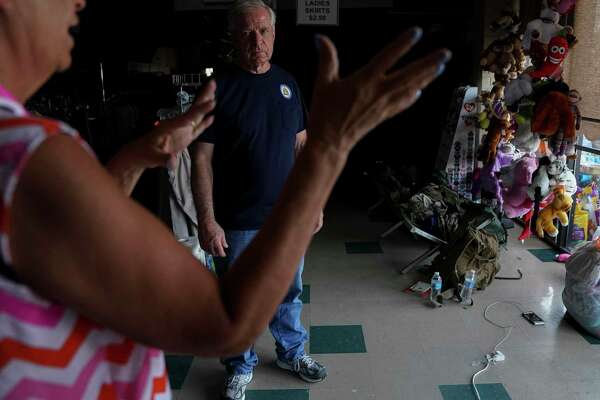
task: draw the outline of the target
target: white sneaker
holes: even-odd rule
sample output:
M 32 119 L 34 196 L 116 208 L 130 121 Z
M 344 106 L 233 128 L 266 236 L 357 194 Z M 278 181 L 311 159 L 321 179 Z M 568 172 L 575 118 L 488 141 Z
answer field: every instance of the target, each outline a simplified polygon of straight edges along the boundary
M 252 372 L 247 374 L 229 374 L 225 382 L 221 396 L 222 400 L 245 400 L 245 393 L 247 385 L 252 381 L 253 376 Z
M 315 383 L 323 381 L 326 378 L 327 374 L 326 368 L 308 355 L 305 355 L 292 361 L 282 361 L 278 359 L 276 363 L 282 369 L 294 372 L 303 380 L 310 383 Z

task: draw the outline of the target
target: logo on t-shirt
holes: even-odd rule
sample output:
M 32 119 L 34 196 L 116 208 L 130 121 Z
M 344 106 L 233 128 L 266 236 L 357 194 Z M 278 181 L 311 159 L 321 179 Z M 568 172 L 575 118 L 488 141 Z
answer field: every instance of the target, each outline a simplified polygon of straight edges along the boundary
M 280 86 L 281 94 L 282 94 L 284 98 L 288 99 L 288 100 L 292 98 L 292 92 L 288 85 L 283 84 L 281 85 Z

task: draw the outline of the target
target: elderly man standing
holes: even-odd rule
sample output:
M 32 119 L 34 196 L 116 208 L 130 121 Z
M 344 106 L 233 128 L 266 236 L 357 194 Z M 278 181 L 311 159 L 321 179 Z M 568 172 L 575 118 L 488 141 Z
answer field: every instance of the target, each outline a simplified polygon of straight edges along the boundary
M 229 27 L 237 53 L 236 64 L 217 78 L 217 101 L 215 124 L 201 136 L 192 149 L 192 186 L 198 215 L 200 240 L 203 248 L 214 255 L 218 271 L 224 272 L 252 240 L 265 221 L 281 191 L 294 162 L 295 156 L 306 140 L 306 115 L 298 86 L 292 76 L 279 67 L 270 63 L 275 39 L 275 12 L 261 0 L 243 0 L 235 2 L 229 13 Z M 305 353 L 304 344 L 307 340 L 307 333 L 301 322 L 302 261 L 298 267 L 295 279 L 273 318 L 270 329 L 276 341 L 277 365 L 286 370 L 292 371 L 305 381 L 318 382 L 326 378 L 326 369 Z M 245 388 L 252 380 L 252 372 L 258 361 L 256 353 L 249 348 L 244 354 L 223 360 L 228 373 L 223 395 L 227 399 L 244 399 Z M 320 220 L 315 222 L 315 233 L 322 226 L 322 215 Z

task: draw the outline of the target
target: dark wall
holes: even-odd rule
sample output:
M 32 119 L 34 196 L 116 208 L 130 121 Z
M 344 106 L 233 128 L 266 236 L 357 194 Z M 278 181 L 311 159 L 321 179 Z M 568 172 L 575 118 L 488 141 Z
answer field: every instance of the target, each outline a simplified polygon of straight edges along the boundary
M 295 75 L 308 103 L 311 95 L 317 59 L 314 43 L 314 33 L 328 34 L 338 46 L 343 76 L 365 63 L 389 41 L 411 26 L 420 25 L 426 30 L 424 38 L 407 61 L 439 47 L 449 47 L 455 56 L 445 74 L 426 91 L 417 105 L 402 115 L 382 125 L 355 149 L 336 191 L 337 195 L 345 199 L 363 199 L 369 197 L 370 187 L 364 187 L 361 174 L 377 160 L 385 160 L 397 167 L 413 165 L 426 177 L 431 173 L 436 155 L 441 130 L 448 108 L 452 91 L 456 86 L 477 82 L 477 57 L 481 44 L 480 2 L 475 0 L 448 3 L 428 0 L 412 4 L 398 1 L 391 9 L 340 9 L 340 27 L 317 27 L 295 26 L 295 10 L 281 10 L 278 14 L 277 38 L 274 61 Z M 114 104 L 124 109 L 135 107 L 136 121 L 130 126 L 122 121 L 115 135 L 115 122 L 98 124 L 92 136 L 105 160 L 122 144 L 150 128 L 156 109 L 170 105 L 174 101 L 167 78 L 133 76 L 127 72 L 127 61 L 150 62 L 156 48 L 164 46 L 178 49 L 180 72 L 197 72 L 200 68 L 219 65 L 219 54 L 225 27 L 225 11 L 195 12 L 174 12 L 171 1 L 142 1 L 90 0 L 83 15 L 72 71 L 56 78 L 46 87 L 46 91 L 72 89 L 83 102 L 94 104 L 100 97 L 99 63 L 103 61 L 107 92 Z M 132 118 L 125 109 L 125 121 Z
M 343 76 L 362 66 L 386 44 L 404 30 L 418 24 L 425 29 L 425 37 L 409 57 L 408 61 L 439 47 L 449 47 L 455 55 L 444 76 L 433 84 L 414 107 L 400 116 L 385 123 L 369 135 L 353 152 L 335 194 L 347 201 L 355 200 L 361 202 L 370 197 L 370 186 L 364 182 L 362 173 L 369 168 L 378 160 L 388 161 L 399 170 L 404 166 L 415 166 L 425 179 L 431 174 L 437 152 L 441 129 L 447 113 L 453 89 L 459 85 L 477 82 L 480 33 L 476 2 L 463 1 L 459 7 L 456 3 L 434 10 L 425 8 L 400 11 L 370 9 L 342 9 L 340 15 L 340 27 L 324 28 L 296 27 L 294 11 L 280 13 L 280 21 L 276 59 L 296 76 L 306 96 L 310 98 L 317 56 L 314 48 L 313 35 L 318 32 L 329 35 L 338 47 Z

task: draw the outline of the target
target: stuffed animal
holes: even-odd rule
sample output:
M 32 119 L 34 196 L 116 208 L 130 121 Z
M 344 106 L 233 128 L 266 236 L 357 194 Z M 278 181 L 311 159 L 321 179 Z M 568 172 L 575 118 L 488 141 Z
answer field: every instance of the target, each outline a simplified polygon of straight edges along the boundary
M 490 119 L 492 112 L 492 99 L 493 93 L 486 91 L 482 91 L 478 99 L 478 101 L 481 105 L 482 110 L 479 115 L 479 127 L 484 130 L 488 130 L 490 123 Z
M 565 26 L 560 35 L 565 37 L 566 38 L 569 45 L 570 49 L 573 49 L 578 42 L 578 40 L 574 33 L 574 28 L 571 26 Z
M 575 144 L 577 140 L 576 136 L 571 139 L 565 139 L 562 130 L 559 130 L 559 132 L 551 138 L 550 143 L 553 151 L 556 156 L 565 155 L 569 158 L 574 158 L 575 154 Z M 582 116 L 578 106 L 582 98 L 577 90 L 571 90 L 568 95 L 569 102 L 574 116 L 576 135 L 581 128 Z
M 542 66 L 529 74 L 534 79 L 539 79 L 551 77 L 560 69 L 569 52 L 569 44 L 566 38 L 562 36 L 556 36 L 550 40 L 548 48 L 548 54 Z
M 516 79 L 509 82 L 504 91 L 505 96 L 505 101 L 507 105 L 511 105 L 516 104 L 519 100 L 532 94 L 533 90 L 532 81 L 531 77 L 527 74 L 523 74 Z
M 495 40 L 488 48 L 481 53 L 480 60 L 480 64 L 483 70 L 493 73 L 495 76 L 495 81 L 503 85 L 507 84 L 509 80 L 516 79 L 525 69 L 526 59 L 522 44 L 522 39 L 521 35 L 515 34 L 511 34 L 504 38 Z
M 532 21 L 527 26 L 523 40 L 523 47 L 530 56 L 534 65 L 536 68 L 542 65 L 546 57 L 549 42 L 554 37 L 558 35 L 563 28 L 559 23 L 560 18 L 560 14 L 556 11 L 550 8 L 544 8 L 540 14 L 540 18 Z
M 492 72 L 494 72 L 496 81 L 506 83 L 511 79 L 516 79 L 517 76 L 515 72 L 513 76 L 511 76 L 511 71 L 516 69 L 516 65 L 517 61 L 513 53 L 514 49 L 514 44 L 510 42 L 503 43 L 502 50 L 496 60 L 494 65 L 496 70 Z
M 481 53 L 480 60 L 480 64 L 483 69 L 490 72 L 495 72 L 494 64 L 499 55 L 503 49 L 501 40 L 495 40 Z
M 500 163 L 498 159 L 500 152 L 498 152 L 495 160 L 481 168 L 479 179 L 480 179 L 481 198 L 488 198 L 497 200 L 498 207 L 501 211 L 503 206 L 502 197 L 502 192 L 500 183 L 497 174 L 500 170 Z
M 541 165 L 535 173 L 531 184 L 527 191 L 529 198 L 533 201 L 535 200 L 535 196 L 536 188 L 540 187 L 540 192 L 542 199 L 546 197 L 550 192 L 550 179 L 547 170 L 547 166 Z
M 486 165 L 492 162 L 496 156 L 496 152 L 498 145 L 503 137 L 507 142 L 512 138 L 514 133 L 512 117 L 510 113 L 505 110 L 503 114 L 500 118 L 495 115 L 493 115 L 490 121 L 489 128 L 479 153 L 478 159 Z
M 565 155 L 562 155 L 552 160 L 552 161 L 548 167 L 547 172 L 550 178 L 549 184 L 551 188 L 562 186 L 567 194 L 574 195 L 578 189 L 576 177 L 567 165 L 567 159 Z
M 523 46 L 526 51 L 531 50 L 532 41 L 537 41 L 543 44 L 548 44 L 551 39 L 556 36 L 564 28 L 559 24 L 560 14 L 556 11 L 550 8 L 546 8 L 541 11 L 539 18 L 530 22 L 526 28 L 523 40 Z
M 518 239 L 523 243 L 525 240 L 530 238 L 531 234 L 531 221 L 533 217 L 535 209 L 532 209 L 522 216 L 522 220 L 524 227 Z M 539 209 L 543 209 L 547 207 L 554 199 L 554 193 L 551 192 L 549 196 L 544 199 L 540 201 Z
M 575 120 L 567 94 L 555 91 L 554 90 L 537 102 L 532 121 L 532 131 L 544 136 L 553 136 L 562 128 L 564 137 L 567 140 L 573 139 L 576 135 L 575 128 Z
M 577 140 L 577 134 L 581 128 L 582 119 L 582 115 L 579 106 L 580 101 L 581 103 L 582 98 L 580 94 L 577 90 L 571 90 L 568 96 L 572 111 L 574 116 L 575 122 L 576 136 L 571 139 L 567 139 L 563 138 L 561 147 L 562 153 L 560 154 L 565 154 L 567 157 L 572 158 L 575 156 L 575 144 Z
M 517 162 L 513 167 L 503 171 L 503 175 L 501 175 L 501 179 L 506 188 L 503 193 L 504 211 L 508 218 L 515 218 L 520 217 L 527 213 L 532 208 L 533 202 L 528 198 L 527 190 L 532 181 L 532 176 L 538 165 L 536 157 L 530 155 L 526 155 Z
M 489 104 L 491 105 L 490 109 L 494 110 L 499 102 L 503 102 L 505 97 L 505 88 L 502 84 L 498 83 L 494 84 L 491 90 L 489 100 Z
M 503 210 L 503 194 L 498 175 L 502 168 L 509 166 L 512 162 L 515 156 L 516 150 L 510 143 L 502 143 L 498 148 L 497 154 L 493 162 L 486 165 L 480 170 L 479 182 L 483 197 L 491 198 L 496 200 L 498 204 L 498 209 Z M 487 196 L 483 196 L 484 192 Z
M 558 218 L 562 226 L 568 226 L 569 222 L 568 213 L 572 207 L 573 201 L 572 197 L 566 193 L 564 188 L 560 187 L 555 190 L 555 196 L 552 203 L 540 212 L 537 219 L 536 226 L 536 230 L 539 237 L 543 238 L 545 233 L 552 237 L 556 237 L 559 232 L 557 228 L 554 224 L 554 220 Z
M 491 119 L 494 115 L 501 119 L 506 111 L 504 104 L 504 87 L 501 83 L 496 83 L 490 92 L 483 91 L 479 97 L 479 101 L 482 105 L 483 110 L 479 113 L 479 127 L 487 131 L 490 125 Z
M 522 41 L 523 35 L 513 35 L 512 38 L 513 50 L 513 54 L 516 60 L 516 63 L 513 70 L 509 71 L 516 73 L 517 77 L 525 71 L 527 67 L 527 60 L 525 52 L 523 48 Z
M 558 1 L 555 9 L 562 15 L 566 15 L 571 13 L 575 8 L 577 0 L 560 0 L 562 1 Z
M 515 134 L 515 138 L 513 139 L 512 143 L 520 152 L 530 154 L 536 152 L 540 146 L 541 140 L 538 134 L 532 133 L 531 128 L 531 122 L 527 120 L 523 120 L 518 124 L 518 128 Z
M 504 128 L 503 123 L 501 120 L 495 117 L 491 117 L 489 124 L 489 128 L 485 137 L 482 145 L 480 149 L 478 159 L 483 162 L 484 165 L 490 164 L 494 159 L 496 155 L 496 149 L 502 137 L 502 133 Z
M 500 16 L 498 17 L 491 23 L 490 28 L 491 31 L 497 34 L 502 38 L 504 38 L 513 34 L 517 34 L 519 30 L 522 23 L 518 15 L 511 10 L 507 9 L 502 11 Z
M 480 60 L 480 64 L 483 70 L 494 74 L 496 82 L 500 82 L 504 85 L 509 77 L 509 71 L 515 67 L 517 61 L 513 54 L 514 49 L 514 45 L 504 40 L 495 40 L 481 55 Z
M 582 96 L 580 94 L 577 90 L 570 90 L 568 96 L 569 101 L 575 120 L 575 128 L 577 132 L 581 129 L 582 115 L 579 108 L 579 105 L 582 100 Z

